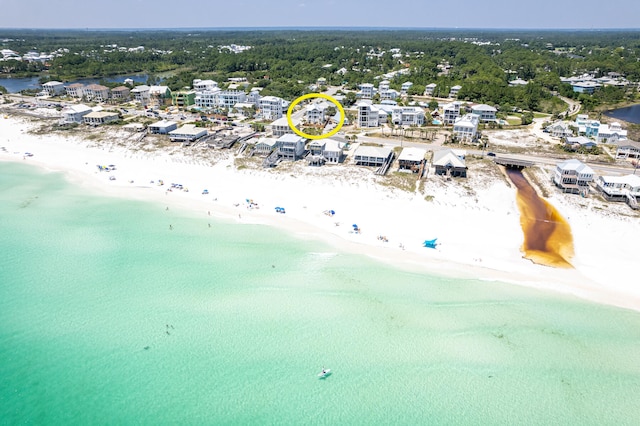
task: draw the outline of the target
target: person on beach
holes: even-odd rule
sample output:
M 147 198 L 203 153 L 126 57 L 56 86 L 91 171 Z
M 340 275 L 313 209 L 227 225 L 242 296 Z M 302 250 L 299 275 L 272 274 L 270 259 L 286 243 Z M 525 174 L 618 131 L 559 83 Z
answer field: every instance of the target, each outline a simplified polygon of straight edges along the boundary
M 169 229 L 172 230 L 173 230 L 173 229 L 172 225 L 169 225 Z

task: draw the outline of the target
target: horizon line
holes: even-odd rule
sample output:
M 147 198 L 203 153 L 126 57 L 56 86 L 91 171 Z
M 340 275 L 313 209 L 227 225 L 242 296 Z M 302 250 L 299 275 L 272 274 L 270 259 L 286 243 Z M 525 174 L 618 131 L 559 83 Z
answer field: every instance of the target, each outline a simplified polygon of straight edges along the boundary
M 227 27 L 112 27 L 105 27 L 101 28 L 95 27 L 0 27 L 0 31 L 6 30 L 47 31 L 94 31 L 98 32 L 111 31 L 225 31 L 246 31 L 265 30 L 269 31 L 288 30 L 356 30 L 360 31 L 365 30 L 382 31 L 386 30 L 403 31 L 511 31 L 540 31 L 544 32 L 555 31 L 592 31 L 596 32 L 605 31 L 640 31 L 640 27 L 635 28 L 627 27 L 587 27 L 539 28 L 533 27 L 521 28 L 499 27 L 405 27 L 383 26 L 252 26 L 231 26 Z

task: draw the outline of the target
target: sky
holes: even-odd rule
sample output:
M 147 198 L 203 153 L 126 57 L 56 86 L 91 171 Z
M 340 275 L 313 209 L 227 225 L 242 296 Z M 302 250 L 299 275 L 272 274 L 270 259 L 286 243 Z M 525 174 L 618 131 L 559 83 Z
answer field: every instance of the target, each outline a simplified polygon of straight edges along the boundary
M 173 0 L 0 0 L 0 28 L 81 28 L 96 29 L 119 28 L 209 28 L 248 27 L 374 27 L 447 28 L 580 29 L 640 28 L 640 0 L 584 0 L 580 2 L 569 0 L 535 0 L 531 1 L 495 0 L 482 1 L 476 0 L 431 1 L 423 0 L 222 0 L 183 3 Z

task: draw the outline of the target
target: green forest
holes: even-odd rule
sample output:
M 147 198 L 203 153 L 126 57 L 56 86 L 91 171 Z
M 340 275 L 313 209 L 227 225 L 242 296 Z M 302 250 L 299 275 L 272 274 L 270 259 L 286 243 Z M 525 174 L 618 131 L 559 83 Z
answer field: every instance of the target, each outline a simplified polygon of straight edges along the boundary
M 374 83 L 379 76 L 394 70 L 409 69 L 410 75 L 391 78 L 391 88 L 399 90 L 404 81 L 415 83 L 408 95 L 422 95 L 426 84 L 435 83 L 444 97 L 452 86 L 462 85 L 458 99 L 491 104 L 506 110 L 513 108 L 554 113 L 561 111 L 563 103 L 554 93 L 580 100 L 587 111 L 600 105 L 635 100 L 636 90 L 607 87 L 591 95 L 574 93 L 570 85 L 561 82 L 560 78 L 588 72 L 604 75 L 609 72 L 618 72 L 631 81 L 640 81 L 640 31 L 562 31 L 416 30 L 412 31 L 370 30 L 317 30 L 229 31 L 207 30 L 127 31 L 13 30 L 0 35 L 3 49 L 10 49 L 23 54 L 31 50 L 42 52 L 64 52 L 47 65 L 11 60 L 0 62 L 2 76 L 40 76 L 42 81 L 52 80 L 69 81 L 84 77 L 103 77 L 136 73 L 148 73 L 150 83 L 162 82 L 174 90 L 190 86 L 194 78 L 210 78 L 222 83 L 235 76 L 246 77 L 251 84 L 263 88 L 263 94 L 292 99 L 310 91 L 308 87 L 320 77 L 326 77 L 328 84 L 354 89 L 361 83 Z M 231 44 L 252 46 L 249 50 L 237 54 L 222 46 Z M 510 88 L 509 81 L 516 78 L 527 80 L 529 85 Z M 144 51 L 119 51 L 118 47 L 133 48 L 144 45 Z M 446 63 L 451 67 L 446 74 L 438 67 Z

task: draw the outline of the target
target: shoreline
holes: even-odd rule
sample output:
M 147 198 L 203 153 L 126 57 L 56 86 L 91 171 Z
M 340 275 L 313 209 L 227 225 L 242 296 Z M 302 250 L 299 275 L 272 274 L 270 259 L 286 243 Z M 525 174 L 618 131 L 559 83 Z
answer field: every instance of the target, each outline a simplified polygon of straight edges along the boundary
M 354 167 L 353 175 L 341 176 L 342 169 L 333 169 L 329 166 L 300 170 L 237 170 L 231 155 L 212 166 L 203 165 L 193 158 L 158 151 L 150 153 L 97 145 L 95 141 L 55 134 L 37 135 L 26 132 L 33 124 L 15 117 L 0 118 L 0 146 L 5 146 L 8 152 L 0 151 L 0 161 L 24 162 L 51 171 L 63 173 L 70 182 L 97 194 L 151 202 L 163 207 L 169 206 L 193 214 L 228 222 L 257 224 L 274 227 L 298 238 L 318 240 L 344 252 L 360 254 L 401 269 L 455 278 L 505 282 L 573 296 L 594 302 L 640 311 L 640 290 L 628 283 L 609 286 L 612 274 L 596 270 L 588 262 L 599 257 L 604 247 L 593 247 L 584 239 L 596 230 L 606 233 L 611 224 L 614 236 L 626 234 L 628 242 L 640 235 L 640 227 L 636 224 L 628 234 L 624 228 L 626 222 L 613 218 L 610 222 L 593 219 L 559 197 L 551 197 L 551 201 L 570 222 L 576 242 L 575 269 L 564 270 L 537 265 L 522 257 L 521 249 L 523 237 L 514 189 L 498 179 L 477 190 L 475 198 L 461 194 L 465 180 L 434 187 L 427 185 L 421 194 L 382 187 L 368 170 Z M 441 244 L 436 250 L 422 247 L 422 240 L 437 238 Z M 118 167 L 111 173 L 98 171 L 96 164 L 114 164 Z M 166 191 L 172 182 L 188 187 L 190 191 Z M 357 223 L 362 230 L 361 234 L 352 233 L 351 225 Z M 273 207 L 282 205 L 286 210 L 285 214 L 276 214 Z M 434 192 L 433 202 L 425 200 L 424 192 Z M 322 212 L 335 209 L 336 214 L 331 217 Z M 23 152 L 32 152 L 35 156 L 23 158 Z M 629 245 L 621 247 L 630 253 L 634 248 Z M 158 179 L 164 179 L 165 186 L 157 186 Z M 258 208 L 250 206 L 246 200 L 253 200 Z M 388 242 L 378 239 L 381 235 L 388 238 Z M 112 174 L 117 180 L 108 180 Z

